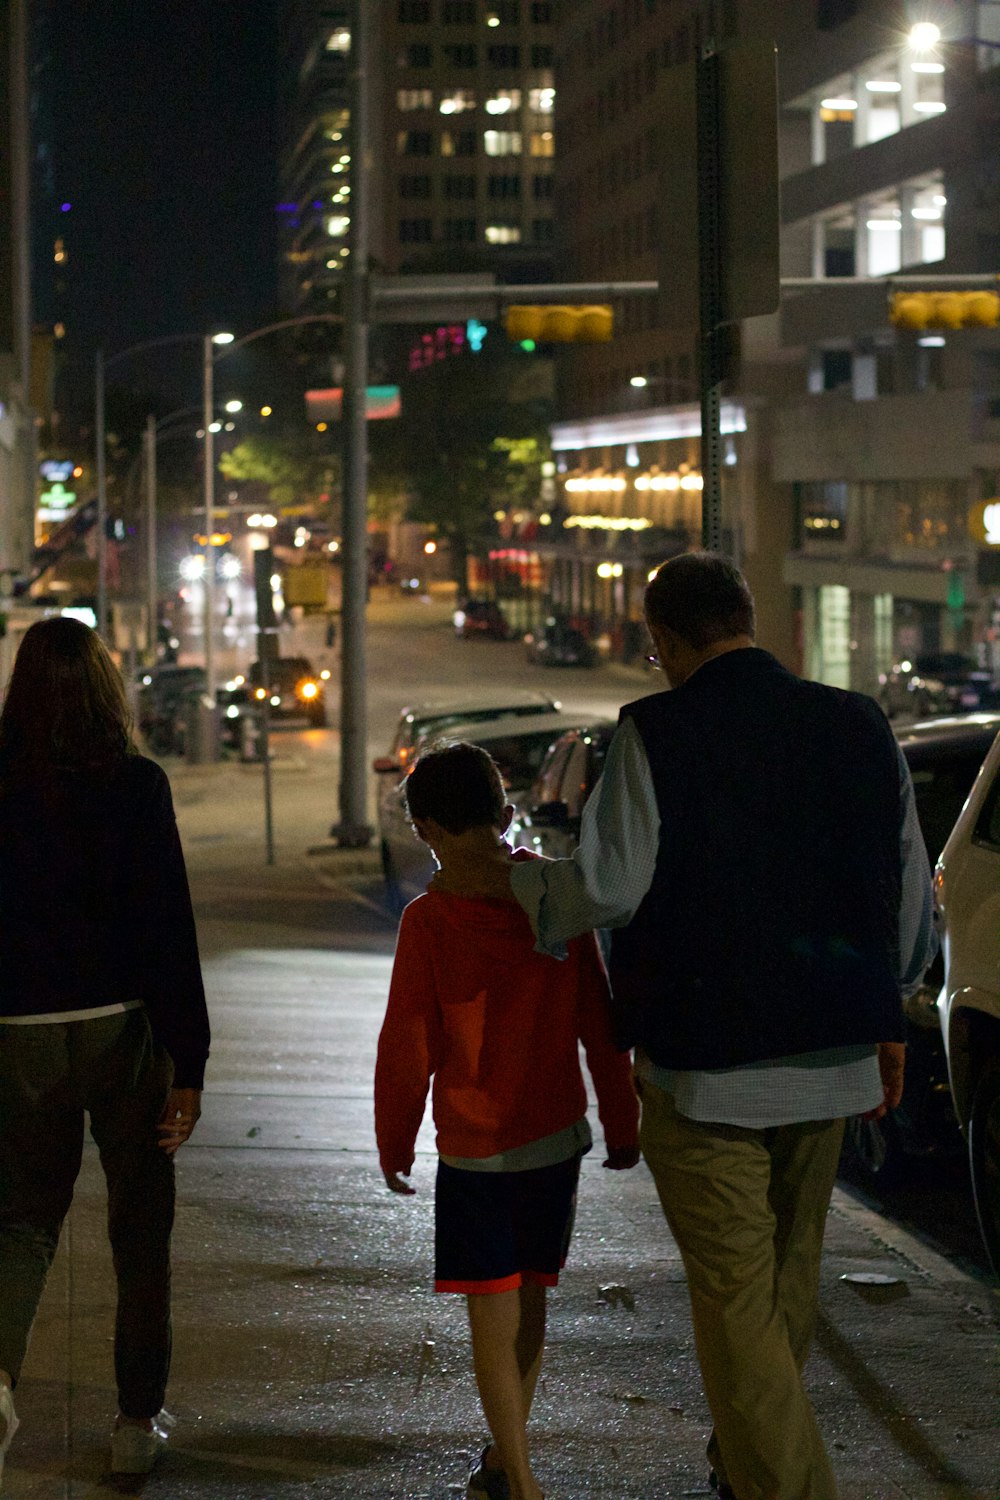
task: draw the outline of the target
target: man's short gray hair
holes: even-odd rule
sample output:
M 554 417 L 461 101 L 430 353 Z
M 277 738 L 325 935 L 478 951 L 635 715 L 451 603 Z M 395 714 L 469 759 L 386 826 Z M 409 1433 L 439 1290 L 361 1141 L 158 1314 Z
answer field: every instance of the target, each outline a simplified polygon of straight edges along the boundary
M 743 575 L 728 559 L 706 552 L 690 552 L 669 560 L 659 568 L 647 587 L 644 599 L 645 616 L 650 629 L 667 628 L 697 650 L 704 649 L 719 642 L 743 635 L 753 637 L 755 632 L 755 613 L 753 597 Z

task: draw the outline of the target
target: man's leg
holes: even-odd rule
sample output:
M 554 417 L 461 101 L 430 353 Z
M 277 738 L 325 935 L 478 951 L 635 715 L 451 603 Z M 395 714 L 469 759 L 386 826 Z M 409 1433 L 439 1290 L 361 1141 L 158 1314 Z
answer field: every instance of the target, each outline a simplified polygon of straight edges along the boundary
M 0 1026 L 0 1316 L 0 1369 L 16 1387 L 34 1318 L 70 1203 L 82 1156 L 83 1108 L 73 1095 L 69 1077 L 64 1025 Z
M 818 1310 L 818 1292 L 824 1230 L 843 1140 L 844 1120 L 834 1120 L 779 1127 L 768 1134 L 772 1167 L 770 1201 L 776 1220 L 775 1251 L 777 1271 L 777 1296 L 785 1316 L 791 1350 L 801 1371 L 809 1354 Z
M 145 1013 L 138 1011 L 88 1025 L 95 1029 L 87 1039 L 87 1056 L 80 1062 L 90 1081 L 89 1102 L 92 1135 L 98 1146 L 108 1190 L 108 1225 L 118 1289 L 115 1337 L 115 1366 L 121 1416 L 142 1423 L 156 1416 L 163 1404 L 171 1357 L 170 1272 L 169 1246 L 174 1212 L 174 1163 L 159 1146 L 156 1129 L 170 1084 L 170 1062 L 152 1049 Z
M 669 1225 L 683 1257 L 688 1280 L 696 1345 L 724 1475 L 739 1500 L 836 1500 L 836 1487 L 812 1410 L 803 1389 L 777 1287 L 776 1239 L 779 1225 L 770 1198 L 772 1170 L 765 1132 L 693 1122 L 678 1114 L 668 1094 L 644 1082 L 642 1144 Z
M 467 1298 L 476 1379 L 484 1414 L 491 1432 L 500 1466 L 505 1471 L 513 1500 L 541 1500 L 541 1491 L 531 1471 L 528 1448 L 524 1391 L 518 1356 L 518 1344 L 521 1320 L 521 1302 L 519 1288 L 497 1293 L 470 1294 Z

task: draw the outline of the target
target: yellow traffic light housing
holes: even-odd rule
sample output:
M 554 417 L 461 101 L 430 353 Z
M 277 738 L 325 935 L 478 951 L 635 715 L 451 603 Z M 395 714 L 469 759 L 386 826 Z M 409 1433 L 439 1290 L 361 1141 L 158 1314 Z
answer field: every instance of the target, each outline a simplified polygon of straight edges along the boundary
M 917 331 L 932 328 L 955 330 L 965 327 L 996 327 L 1000 321 L 1000 293 L 987 290 L 971 291 L 936 291 L 896 292 L 891 295 L 889 318 L 896 327 Z
M 505 331 L 508 338 L 514 341 L 553 342 L 607 342 L 613 337 L 613 309 L 607 305 L 554 305 L 511 305 L 505 313 Z

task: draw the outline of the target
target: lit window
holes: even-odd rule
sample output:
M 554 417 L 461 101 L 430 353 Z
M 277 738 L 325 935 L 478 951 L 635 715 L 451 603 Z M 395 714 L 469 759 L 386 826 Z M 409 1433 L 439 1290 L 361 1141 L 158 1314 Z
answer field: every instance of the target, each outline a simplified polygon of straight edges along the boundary
M 903 253 L 903 227 L 898 200 L 888 199 L 876 204 L 869 205 L 865 221 L 867 264 L 867 275 L 874 276 L 892 274 L 901 268 Z
M 349 29 L 341 27 L 332 32 L 326 41 L 326 50 L 333 53 L 346 54 L 350 53 L 351 34 Z
M 484 107 L 487 113 L 493 115 L 503 115 L 519 109 L 521 105 L 521 90 L 516 88 L 497 90 L 486 99 Z
M 399 89 L 397 93 L 397 109 L 402 112 L 406 112 L 414 110 L 431 108 L 433 104 L 433 97 L 431 89 Z
M 485 236 L 487 243 L 496 245 L 520 243 L 521 239 L 521 231 L 520 226 L 513 224 L 487 224 L 485 231 Z
M 339 215 L 328 218 L 327 227 L 328 234 L 332 237 L 342 237 L 347 233 L 351 222 L 349 216 L 343 215 Z
M 923 264 L 944 260 L 946 251 L 944 213 L 947 202 L 941 177 L 936 175 L 912 185 L 909 200 L 909 217 L 912 222 L 908 237 L 913 244 L 915 253 L 912 258 Z
M 520 132 L 488 130 L 484 132 L 484 148 L 487 155 L 493 157 L 520 155 L 522 150 L 522 138 Z
M 555 101 L 555 90 L 552 86 L 543 88 L 534 88 L 529 91 L 529 108 L 538 113 L 553 113 Z
M 473 90 L 467 89 L 456 89 L 442 96 L 438 107 L 441 114 L 447 115 L 456 114 L 476 107 L 476 96 Z
M 555 149 L 554 135 L 552 131 L 543 131 L 541 132 L 532 132 L 529 138 L 530 156 L 535 157 L 553 157 Z

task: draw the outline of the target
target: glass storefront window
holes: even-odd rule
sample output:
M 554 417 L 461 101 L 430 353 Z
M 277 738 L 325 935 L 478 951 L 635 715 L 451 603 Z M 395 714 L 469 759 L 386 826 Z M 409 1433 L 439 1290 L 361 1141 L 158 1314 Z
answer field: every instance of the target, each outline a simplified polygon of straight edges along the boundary
M 847 689 L 850 684 L 850 592 L 845 586 L 829 585 L 818 588 L 818 680 L 832 686 Z

